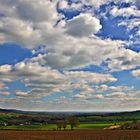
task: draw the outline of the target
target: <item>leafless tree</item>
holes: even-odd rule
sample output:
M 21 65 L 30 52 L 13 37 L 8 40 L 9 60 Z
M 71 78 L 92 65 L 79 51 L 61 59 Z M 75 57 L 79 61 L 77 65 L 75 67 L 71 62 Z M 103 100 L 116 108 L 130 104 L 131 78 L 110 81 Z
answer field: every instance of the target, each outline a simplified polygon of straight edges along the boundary
M 76 117 L 75 116 L 71 116 L 69 119 L 69 123 L 71 127 L 71 130 L 75 129 L 73 128 L 76 127 L 78 125 L 78 121 Z

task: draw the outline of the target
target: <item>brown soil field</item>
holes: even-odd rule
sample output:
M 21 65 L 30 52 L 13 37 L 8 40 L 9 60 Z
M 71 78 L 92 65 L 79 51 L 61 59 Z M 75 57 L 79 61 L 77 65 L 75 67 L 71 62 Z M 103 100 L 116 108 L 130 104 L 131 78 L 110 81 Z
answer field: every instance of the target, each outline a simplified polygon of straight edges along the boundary
M 4 130 L 0 130 L 0 140 L 140 140 L 140 130 L 83 130 L 65 131 L 22 131 Z

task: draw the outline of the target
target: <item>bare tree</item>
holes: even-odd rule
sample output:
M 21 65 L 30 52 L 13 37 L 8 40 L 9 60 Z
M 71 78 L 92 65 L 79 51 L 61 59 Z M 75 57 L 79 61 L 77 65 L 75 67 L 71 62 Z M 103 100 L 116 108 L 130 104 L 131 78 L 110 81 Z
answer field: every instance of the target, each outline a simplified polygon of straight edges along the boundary
M 56 121 L 57 129 L 57 130 L 61 130 L 62 126 L 62 123 L 60 121 Z
M 67 121 L 65 120 L 58 120 L 57 122 L 56 120 L 57 130 L 61 130 L 62 127 L 64 130 L 65 130 L 67 126 Z
M 67 125 L 67 121 L 65 120 L 62 122 L 62 126 L 64 130 L 66 129 Z
M 75 127 L 78 125 L 78 121 L 76 117 L 75 116 L 71 116 L 69 119 L 69 123 L 72 131 L 74 128 Z

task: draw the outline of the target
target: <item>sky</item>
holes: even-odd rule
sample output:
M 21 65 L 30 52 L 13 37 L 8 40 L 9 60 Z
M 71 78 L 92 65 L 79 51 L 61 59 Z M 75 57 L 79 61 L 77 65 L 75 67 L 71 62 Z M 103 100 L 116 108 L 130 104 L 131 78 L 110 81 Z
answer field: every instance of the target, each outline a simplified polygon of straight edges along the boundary
M 34 111 L 91 111 L 95 112 L 106 111 L 123 111 L 140 110 L 140 24 L 140 0 L 66 0 L 0 0 L 0 108 L 15 109 Z

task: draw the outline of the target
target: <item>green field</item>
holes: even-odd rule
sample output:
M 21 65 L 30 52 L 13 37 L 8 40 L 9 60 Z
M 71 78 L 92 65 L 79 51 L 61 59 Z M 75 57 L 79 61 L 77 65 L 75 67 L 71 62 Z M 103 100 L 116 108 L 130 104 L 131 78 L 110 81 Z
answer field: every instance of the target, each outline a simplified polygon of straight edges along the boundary
M 14 130 L 12 129 L 25 130 L 49 130 L 56 129 L 56 125 L 54 124 L 50 124 L 48 125 L 25 125 L 21 126 L 17 125 L 5 126 L 0 126 L 0 129 L 9 129 Z
M 25 130 L 56 130 L 57 126 L 54 124 L 49 124 L 45 125 L 24 125 L 22 126 L 18 125 L 4 126 L 0 126 L 0 129 L 9 129 L 14 130 L 12 129 Z M 74 129 L 103 129 L 107 127 L 109 127 L 115 124 L 113 123 L 81 123 Z M 119 122 L 116 124 L 123 124 L 127 122 L 125 122 Z M 70 128 L 69 124 L 66 129 L 70 129 Z
M 102 129 L 113 125 L 113 123 L 106 123 L 96 124 L 92 124 L 88 123 L 90 124 L 86 123 L 84 124 L 79 124 L 77 128 L 78 129 Z

